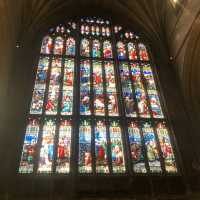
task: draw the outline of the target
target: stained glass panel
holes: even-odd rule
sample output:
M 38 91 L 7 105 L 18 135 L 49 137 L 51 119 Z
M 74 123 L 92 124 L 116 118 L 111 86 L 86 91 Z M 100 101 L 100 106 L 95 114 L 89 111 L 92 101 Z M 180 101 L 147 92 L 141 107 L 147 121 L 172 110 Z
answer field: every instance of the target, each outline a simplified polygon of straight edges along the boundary
M 106 36 L 106 28 L 104 27 L 102 27 L 102 36 Z
M 119 60 L 123 60 L 127 58 L 126 54 L 126 50 L 125 45 L 123 42 L 119 41 L 117 44 L 117 52 L 118 58 Z
M 56 124 L 55 120 L 48 120 L 46 119 L 44 123 L 43 129 L 42 132 L 42 142 L 40 150 L 39 160 L 38 173 L 50 173 L 52 172 L 52 168 L 54 153 L 54 142 L 55 136 Z
M 50 78 L 49 86 L 48 97 L 46 105 L 46 109 L 45 113 L 48 115 L 56 115 L 57 113 L 58 102 L 59 92 L 60 85 L 61 73 L 61 60 L 60 58 L 56 58 L 52 60 L 52 64 Z
M 110 41 L 107 40 L 103 42 L 103 52 L 104 58 L 112 58 L 113 57 L 112 54 L 112 46 Z
M 131 157 L 133 165 L 133 169 L 135 173 L 146 173 L 147 171 L 145 166 L 144 149 L 142 142 L 142 139 L 140 134 L 140 130 L 137 124 L 138 123 L 131 122 L 128 127 L 129 141 L 131 153 Z
M 154 80 L 153 74 L 151 68 L 151 66 L 146 64 L 142 66 L 144 78 L 146 83 L 147 91 L 149 97 L 150 103 L 151 108 L 153 117 L 156 118 L 164 118 L 164 117 L 160 103 L 160 102 L 156 87 Z
M 137 56 L 136 45 L 131 42 L 130 43 L 129 41 L 128 46 L 129 60 L 137 60 Z
M 162 152 L 162 155 L 164 159 L 165 164 L 165 168 L 167 172 L 172 173 L 177 172 L 177 169 L 175 160 L 174 153 L 171 142 L 168 129 L 166 127 L 165 123 L 158 123 L 156 128 L 160 144 Z
M 111 34 L 110 28 L 108 27 L 106 27 L 106 35 L 108 38 Z
M 143 61 L 149 61 L 149 58 L 147 50 L 145 45 L 141 43 L 138 44 L 139 52 L 140 60 Z
M 61 58 L 54 58 L 52 61 L 51 69 L 50 80 L 50 85 L 59 85 L 61 76 L 61 68 L 62 62 Z
M 121 129 L 118 122 L 112 121 L 114 122 L 111 122 L 109 130 L 110 130 L 110 135 L 111 147 L 112 163 L 112 167 L 113 173 L 121 173 L 125 172 L 125 166 L 124 153 L 122 140 L 122 136 Z
M 92 25 L 91 28 L 91 34 L 94 35 L 96 34 L 95 28 L 96 27 Z
M 106 79 L 106 88 L 108 104 L 108 112 L 109 116 L 118 116 L 118 101 L 116 88 L 115 77 L 114 66 L 112 61 L 108 62 L 104 62 L 105 73 Z
M 70 169 L 70 164 L 71 146 L 71 131 L 72 133 L 71 121 L 67 120 L 62 120 L 60 124 L 59 133 L 58 147 L 57 152 L 57 161 L 56 172 L 59 173 L 69 173 Z
M 84 35 L 84 34 L 86 35 L 90 35 L 98 37 L 98 36 L 109 37 L 111 36 L 111 31 L 110 27 L 105 25 L 107 23 L 96 23 L 99 25 L 94 24 L 94 22 L 90 22 L 88 21 L 86 22 L 91 24 L 87 25 L 86 24 L 86 23 L 81 25 L 80 30 L 81 34 Z
M 30 114 L 42 114 L 43 105 L 44 99 L 44 95 L 46 87 L 46 82 L 49 65 L 49 58 L 47 57 L 42 57 L 44 58 L 40 58 L 39 62 L 36 76 L 34 89 L 32 99 L 30 110 Z
M 95 27 L 96 31 L 96 35 L 99 36 L 100 34 L 100 27 L 98 26 Z
M 131 32 L 125 32 L 124 37 L 125 35 L 125 38 L 129 39 L 133 39 L 134 38 L 134 34 Z M 135 35 L 135 37 L 136 37 L 136 36 Z M 131 45 L 131 42 L 130 43 Z
M 52 50 L 53 46 L 53 39 L 49 36 L 45 36 L 43 39 L 41 49 L 41 54 L 50 54 Z
M 90 105 L 90 71 L 91 73 L 90 65 L 90 61 L 88 60 L 82 60 L 80 63 L 80 114 L 83 115 L 89 115 L 91 114 Z
M 105 122 L 103 121 L 97 121 L 95 127 L 95 146 L 96 164 L 96 172 L 99 173 L 109 173 L 108 163 L 107 154 L 107 142 L 106 129 Z
M 149 165 L 150 169 L 150 171 L 156 173 L 161 172 L 161 166 L 160 161 L 158 148 L 156 142 L 155 134 L 151 124 L 149 123 L 143 123 L 142 128 L 143 133 L 144 141 L 146 148 L 148 160 Z
M 74 38 L 71 37 L 67 39 L 66 42 L 66 55 L 71 56 L 75 56 L 75 49 L 76 51 L 75 46 L 75 42 Z
M 92 171 L 92 164 L 91 147 L 91 125 L 89 121 L 85 120 L 83 121 L 82 121 L 80 126 L 79 129 L 79 172 L 82 173 L 91 173 Z
M 81 25 L 81 34 L 84 34 L 85 33 L 85 29 L 84 25 Z
M 108 38 L 111 34 L 110 29 L 109 27 L 104 27 L 103 25 L 102 30 L 102 36 L 107 36 Z
M 62 37 L 58 37 L 55 39 L 54 46 L 54 54 L 61 55 L 63 54 L 64 46 L 64 41 Z
M 85 28 L 85 33 L 87 36 L 90 32 L 90 27 L 86 25 Z
M 121 63 L 119 64 L 120 72 L 121 81 L 122 89 L 123 99 L 125 111 L 126 116 L 129 117 L 136 117 L 135 104 L 134 98 L 133 95 L 132 86 L 130 78 L 128 63 Z
M 114 26 L 114 32 L 117 33 L 121 30 L 122 30 L 122 27 L 120 26 Z
M 45 113 L 49 115 L 56 115 L 57 113 L 58 98 L 59 96 L 59 86 L 55 85 L 56 86 L 50 86 L 49 89 L 48 96 L 48 100 L 46 106 L 46 111 Z
M 45 91 L 44 88 L 38 88 L 34 90 L 33 93 L 31 107 L 30 114 L 42 114 L 43 104 L 44 99 L 44 95 Z
M 103 82 L 102 68 L 102 64 L 99 60 L 99 62 L 93 61 L 93 85 L 94 103 L 94 114 L 97 115 L 105 115 L 105 106 L 104 99 Z
M 36 76 L 35 84 L 35 88 L 37 88 L 37 85 L 44 84 L 46 83 L 48 68 L 49 62 L 49 58 L 47 57 L 41 57 L 39 62 Z
M 134 84 L 135 92 L 135 94 L 137 102 L 138 109 L 140 116 L 146 118 L 150 118 L 150 115 L 147 100 L 145 89 L 142 81 L 141 76 L 140 68 L 139 64 L 135 63 L 132 63 L 131 66 L 132 80 Z
M 85 39 L 82 39 L 81 42 L 80 51 L 80 55 L 85 57 L 89 57 L 90 55 L 90 44 L 89 40 Z
M 62 102 L 61 109 L 62 107 L 61 114 L 64 115 L 70 115 L 72 114 L 73 104 L 73 89 L 74 71 L 74 60 L 72 59 L 65 59 L 64 70 L 63 86 L 62 95 Z
M 26 129 L 26 131 L 25 135 L 23 148 L 21 158 L 19 170 L 19 173 L 32 173 L 33 171 L 34 164 L 36 151 L 36 147 L 38 139 L 39 127 L 39 121 L 36 119 L 29 119 Z
M 100 58 L 101 56 L 101 45 L 99 41 L 100 40 L 93 40 L 92 45 L 92 57 L 95 58 Z

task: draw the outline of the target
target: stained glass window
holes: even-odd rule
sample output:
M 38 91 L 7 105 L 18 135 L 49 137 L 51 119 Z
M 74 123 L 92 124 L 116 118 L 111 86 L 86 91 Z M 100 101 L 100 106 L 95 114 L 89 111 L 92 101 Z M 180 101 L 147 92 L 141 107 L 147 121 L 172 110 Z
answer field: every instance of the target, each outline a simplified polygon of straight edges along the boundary
M 160 172 L 161 170 L 161 165 L 159 155 L 158 147 L 156 141 L 155 133 L 151 124 L 152 123 L 144 123 L 142 126 L 142 130 L 144 139 L 144 143 L 146 148 L 148 161 L 150 169 L 150 171 L 155 172 Z
M 41 54 L 50 54 L 52 50 L 53 46 L 53 39 L 51 37 L 48 36 L 44 37 L 44 38 L 42 42 L 41 50 Z
M 137 60 L 137 56 L 136 45 L 134 43 L 130 42 L 126 45 L 128 46 L 129 60 Z
M 169 172 L 177 172 L 176 162 L 175 161 L 174 152 L 172 146 L 170 137 L 169 132 L 167 128 L 165 123 L 163 122 L 159 122 L 156 127 L 157 132 L 161 148 L 162 154 L 164 159 L 166 171 Z
M 129 70 L 128 64 L 126 63 L 120 63 L 119 66 L 120 70 L 121 82 L 122 88 L 122 92 L 124 104 L 125 112 L 127 117 L 136 117 L 135 101 L 133 95 L 134 94 L 133 91 L 131 81 Z
M 74 38 L 71 37 L 67 39 L 66 42 L 66 55 L 73 56 L 75 56 L 75 42 Z
M 125 44 L 123 42 L 119 41 L 117 44 L 117 52 L 118 58 L 119 60 L 123 60 L 126 59 L 126 51 Z
M 84 121 L 81 122 L 79 129 L 79 172 L 82 173 L 91 173 L 92 171 L 92 163 L 91 146 L 91 125 L 89 121 L 84 120 Z
M 151 59 L 151 55 L 148 46 L 144 44 L 139 36 L 119 25 L 112 26 L 110 21 L 95 17 L 86 17 L 76 21 L 71 21 L 49 29 L 49 33 L 42 39 L 38 65 L 34 68 L 36 72 L 29 112 L 27 114 L 27 122 L 25 126 L 25 133 L 18 171 L 22 174 L 80 174 L 95 175 L 145 174 L 170 174 L 178 172 L 178 165 L 176 161 L 176 152 L 173 143 L 173 133 L 169 125 L 160 95 L 159 88 L 154 73 L 156 68 Z
M 133 167 L 134 172 L 137 173 L 145 173 L 147 172 L 145 164 L 145 162 L 144 147 L 141 135 L 139 127 L 137 122 L 131 122 L 128 127 L 129 142 L 130 146 L 131 156 Z
M 149 59 L 148 53 L 146 48 L 144 44 L 143 43 L 139 43 L 138 45 L 139 51 L 140 60 L 143 61 L 148 61 Z
M 156 118 L 162 118 L 164 117 L 162 111 L 158 94 L 154 80 L 153 75 L 153 71 L 152 73 L 151 66 L 148 64 L 143 64 L 142 66 L 143 76 L 146 84 L 148 97 L 149 97 L 150 105 L 152 112 L 153 117 Z
M 137 63 L 131 63 L 131 67 L 132 81 L 134 85 L 135 93 L 135 98 L 136 96 L 138 110 L 140 117 L 146 118 L 150 118 L 149 105 L 148 107 L 147 95 L 145 90 L 144 83 L 142 81 L 141 69 L 139 64 Z
M 95 147 L 96 165 L 96 172 L 99 173 L 109 173 L 108 161 L 107 146 L 107 135 L 105 123 L 106 122 L 102 121 L 98 120 L 100 121 L 96 121 L 95 128 Z
M 118 102 L 116 86 L 115 75 L 114 66 L 112 61 L 109 61 L 104 63 L 105 72 L 106 82 L 106 95 L 108 103 L 108 115 L 113 116 L 118 116 Z
M 94 41 L 93 39 L 92 48 L 92 57 L 97 58 L 101 57 L 101 45 L 99 41 L 95 39 Z
M 55 39 L 54 48 L 54 54 L 62 55 L 63 53 L 64 47 L 64 43 L 63 45 L 64 41 L 62 37 L 58 37 Z
M 59 91 L 60 86 L 61 70 L 61 59 L 59 58 L 53 58 L 51 66 L 51 70 L 50 77 L 48 93 L 47 101 L 45 109 L 45 113 L 49 115 L 53 115 L 57 114 L 58 105 Z
M 31 173 L 33 172 L 34 162 L 36 151 L 36 145 L 38 140 L 39 126 L 39 121 L 35 119 L 29 119 L 28 122 L 25 135 L 23 148 L 22 153 L 19 170 L 20 173 Z
M 30 114 L 42 114 L 43 105 L 44 101 L 44 98 L 46 86 L 46 82 L 49 65 L 49 58 L 47 57 L 41 57 L 39 61 L 37 72 L 36 76 L 34 89 L 32 99 L 30 110 Z
M 80 52 L 81 56 L 89 57 L 90 55 L 90 44 L 89 40 L 85 39 L 82 39 L 81 41 Z
M 94 61 L 93 64 L 93 82 L 94 104 L 94 114 L 97 115 L 105 115 L 105 109 L 104 94 L 103 81 L 102 68 L 102 64 L 103 63 Z
M 86 115 L 90 115 L 91 114 L 90 105 L 90 87 L 91 89 L 90 78 L 91 70 L 90 61 L 88 60 L 82 60 L 80 63 L 80 114 Z
M 45 119 L 44 125 L 42 129 L 42 140 L 40 149 L 39 158 L 38 173 L 50 173 L 52 172 L 52 168 L 54 153 L 54 146 L 55 134 L 56 124 L 55 120 L 47 119 Z
M 112 58 L 112 46 L 110 41 L 107 40 L 103 42 L 103 52 L 104 58 Z
M 71 121 L 67 120 L 62 120 L 60 124 L 59 131 L 59 135 L 57 151 L 57 155 L 56 172 L 59 173 L 69 173 L 70 165 L 71 146 L 71 138 L 72 130 Z
M 63 86 L 62 95 L 61 113 L 63 115 L 72 115 L 73 103 L 73 88 L 74 70 L 74 60 L 72 59 L 65 59 L 64 68 Z
M 122 132 L 118 122 L 114 121 L 110 123 L 110 133 L 111 147 L 112 165 L 113 173 L 121 173 L 125 172 L 125 165 L 124 154 L 122 138 Z

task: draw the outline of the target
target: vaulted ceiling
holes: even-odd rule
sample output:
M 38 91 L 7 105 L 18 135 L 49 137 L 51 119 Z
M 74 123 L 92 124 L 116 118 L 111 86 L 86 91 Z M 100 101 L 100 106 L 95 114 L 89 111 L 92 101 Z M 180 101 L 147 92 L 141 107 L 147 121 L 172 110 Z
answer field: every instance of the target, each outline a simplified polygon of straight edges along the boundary
M 139 32 L 151 43 L 163 44 L 161 50 L 165 51 L 166 55 L 171 58 L 172 65 L 175 70 L 186 101 L 191 102 L 190 111 L 196 112 L 196 116 L 200 118 L 200 91 L 199 93 L 200 82 L 199 59 L 199 48 L 200 43 L 199 38 L 199 23 L 200 19 L 199 15 L 200 7 L 199 0 L 187 0 L 185 4 L 178 5 L 183 10 L 179 12 L 171 6 L 170 0 L 20 0 L 16 1 L 10 0 L 0 0 L 0 25 L 1 29 L 0 36 L 0 77 L 1 83 L 0 87 L 1 91 L 0 97 L 6 97 L 9 79 L 9 75 L 12 69 L 12 55 L 14 55 L 16 50 L 16 44 L 18 43 L 22 46 L 29 42 L 33 42 L 37 39 L 38 35 L 42 34 L 46 31 L 48 27 L 56 24 L 68 18 L 74 17 L 78 15 L 98 15 L 111 16 L 113 20 L 125 26 L 128 26 Z
M 39 0 L 32 0 L 28 1 L 24 0 L 16 1 L 14 2 L 10 0 L 5 0 L 1 2 L 2 17 L 2 22 L 7 30 L 14 38 L 16 37 L 21 40 L 23 40 L 26 34 L 35 33 L 36 31 L 40 31 L 46 28 L 51 24 L 58 22 L 59 24 L 60 20 L 72 17 L 77 15 L 90 13 L 93 14 L 107 15 L 108 16 L 112 15 L 114 19 L 120 22 L 121 21 L 124 25 L 127 24 L 141 28 L 142 28 L 147 37 L 163 37 L 163 29 L 165 21 L 166 15 L 166 5 L 165 1 L 159 1 L 155 0 L 149 1 L 144 0 L 136 1 L 110 0 L 92 0 L 82 0 L 78 1 L 70 0 Z

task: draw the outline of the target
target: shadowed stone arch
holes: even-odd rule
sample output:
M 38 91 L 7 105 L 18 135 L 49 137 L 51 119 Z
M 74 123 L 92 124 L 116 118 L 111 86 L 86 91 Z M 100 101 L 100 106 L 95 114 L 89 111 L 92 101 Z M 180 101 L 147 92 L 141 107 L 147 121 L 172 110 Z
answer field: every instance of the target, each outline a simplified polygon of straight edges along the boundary
M 198 145 L 198 142 L 200 138 L 199 131 L 199 127 L 198 129 L 200 118 L 200 52 L 200 14 L 193 23 L 192 27 L 191 28 L 190 36 L 187 42 L 187 44 L 184 58 L 183 71 L 183 78 L 184 82 L 183 83 L 184 93 L 185 99 L 187 103 L 187 107 L 190 114 L 191 120 L 196 123 L 196 126 L 193 133 L 193 140 L 194 140 L 196 144 L 195 145 L 197 149 L 197 152 L 200 152 L 200 149 Z

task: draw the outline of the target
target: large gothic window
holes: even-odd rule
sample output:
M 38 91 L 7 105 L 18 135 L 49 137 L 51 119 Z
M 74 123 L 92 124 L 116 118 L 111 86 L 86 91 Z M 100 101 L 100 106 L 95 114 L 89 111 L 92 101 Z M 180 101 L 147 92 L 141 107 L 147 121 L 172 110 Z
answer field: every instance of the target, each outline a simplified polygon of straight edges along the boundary
M 50 29 L 48 34 L 43 39 L 38 64 L 35 68 L 36 74 L 32 99 L 27 117 L 27 122 L 25 136 L 19 168 L 19 173 L 50 174 L 70 174 L 73 167 L 71 163 L 74 161 L 77 174 L 122 174 L 126 173 L 145 174 L 156 174 L 177 173 L 177 167 L 173 145 L 172 134 L 166 118 L 155 77 L 155 67 L 152 63 L 151 56 L 148 48 L 137 35 L 130 31 L 126 31 L 120 26 L 112 26 L 111 21 L 95 18 L 83 18 L 75 22 L 69 22 Z

